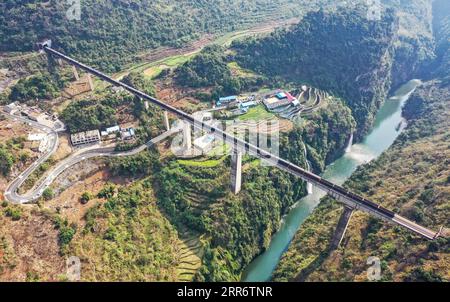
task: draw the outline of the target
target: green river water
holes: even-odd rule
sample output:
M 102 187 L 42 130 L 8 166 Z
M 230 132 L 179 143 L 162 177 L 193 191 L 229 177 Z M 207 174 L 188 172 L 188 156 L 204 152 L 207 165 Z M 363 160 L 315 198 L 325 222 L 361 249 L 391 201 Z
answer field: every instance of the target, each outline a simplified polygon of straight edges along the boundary
M 384 103 L 377 114 L 373 129 L 365 138 L 361 143 L 351 146 L 343 156 L 327 167 L 322 176 L 324 178 L 336 184 L 343 184 L 360 165 L 367 163 L 378 157 L 383 152 L 390 147 L 401 132 L 405 125 L 402 116 L 402 107 L 416 87 L 422 83 L 418 80 L 412 80 L 398 89 L 393 96 Z M 247 267 L 242 276 L 242 280 L 248 282 L 261 282 L 270 280 L 272 274 L 278 264 L 281 257 L 287 249 L 295 234 L 301 225 L 312 212 L 319 203 L 321 198 L 325 196 L 325 193 L 313 187 L 313 192 L 293 206 L 289 212 L 284 218 L 280 229 L 273 237 L 269 248 L 262 254 L 258 257 Z

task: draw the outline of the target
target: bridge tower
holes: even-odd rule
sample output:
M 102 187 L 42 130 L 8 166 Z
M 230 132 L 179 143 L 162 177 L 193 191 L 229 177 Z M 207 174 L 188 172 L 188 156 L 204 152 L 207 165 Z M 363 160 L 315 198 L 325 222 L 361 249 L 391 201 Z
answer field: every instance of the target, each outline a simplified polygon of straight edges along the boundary
M 343 240 L 350 221 L 354 211 L 355 210 L 344 205 L 344 212 L 342 213 L 338 223 L 330 245 L 331 250 L 334 250 L 338 248 L 341 244 Z
M 242 152 L 235 149 L 234 149 L 232 154 L 231 161 L 231 189 L 234 194 L 238 194 L 241 190 L 242 182 Z

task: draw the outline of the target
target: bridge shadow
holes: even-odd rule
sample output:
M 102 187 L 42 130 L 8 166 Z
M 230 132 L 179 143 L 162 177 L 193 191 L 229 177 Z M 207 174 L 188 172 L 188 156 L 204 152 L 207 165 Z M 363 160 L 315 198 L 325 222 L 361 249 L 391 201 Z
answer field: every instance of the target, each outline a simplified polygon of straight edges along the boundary
M 344 210 L 337 224 L 337 226 L 333 232 L 331 232 L 328 243 L 327 248 L 319 254 L 317 258 L 299 273 L 294 279 L 295 282 L 305 282 L 307 278 L 311 275 L 311 273 L 321 267 L 326 260 L 331 256 L 332 252 L 338 250 L 340 245 L 345 246 L 348 242 L 348 240 L 341 240 L 342 237 L 345 236 L 345 232 L 347 228 L 348 222 L 351 216 Z

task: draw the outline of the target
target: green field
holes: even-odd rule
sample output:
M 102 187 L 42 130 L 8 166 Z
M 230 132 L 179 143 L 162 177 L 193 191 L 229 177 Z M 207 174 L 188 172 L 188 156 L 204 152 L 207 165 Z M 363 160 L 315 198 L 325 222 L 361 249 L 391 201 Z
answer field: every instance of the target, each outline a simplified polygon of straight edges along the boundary
M 239 121 L 250 121 L 267 120 L 275 118 L 275 115 L 269 112 L 265 109 L 263 105 L 261 105 L 261 104 L 257 106 L 249 109 L 249 111 L 245 114 L 238 117 Z
M 182 165 L 194 167 L 211 168 L 215 167 L 219 165 L 226 159 L 227 155 L 224 155 L 224 156 L 218 159 L 211 159 L 202 161 L 192 160 L 178 160 L 178 163 L 182 164 Z

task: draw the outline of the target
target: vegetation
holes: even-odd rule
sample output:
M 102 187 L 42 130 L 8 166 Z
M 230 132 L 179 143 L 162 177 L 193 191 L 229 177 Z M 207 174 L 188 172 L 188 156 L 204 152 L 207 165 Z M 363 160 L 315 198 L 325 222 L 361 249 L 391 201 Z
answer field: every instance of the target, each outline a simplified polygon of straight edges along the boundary
M 7 149 L 2 146 L 0 146 L 0 175 L 1 173 L 4 177 L 5 176 L 9 175 L 10 172 L 12 167 L 13 167 L 15 159 L 13 155 Z
M 50 188 L 48 188 L 43 191 L 43 195 L 42 196 L 45 201 L 49 201 L 50 200 L 54 197 L 54 193 L 52 189 Z
M 11 218 L 13 221 L 17 221 L 21 219 L 22 215 L 22 210 L 18 207 L 8 207 L 7 209 L 6 207 L 5 214 L 6 216 Z
M 92 100 L 82 100 L 73 102 L 63 110 L 61 117 L 71 133 L 75 133 L 83 131 L 93 130 L 113 126 L 117 124 L 117 120 L 115 115 L 116 111 L 111 105 L 118 104 L 116 103 L 110 103 L 110 100 L 103 100 L 99 102 Z
M 54 82 L 51 78 L 49 74 L 39 74 L 27 78 L 21 79 L 11 90 L 9 97 L 10 101 L 18 101 L 22 102 L 39 99 L 52 99 L 59 96 L 59 88 L 58 84 Z
M 71 242 L 71 253 L 79 256 L 83 262 L 83 281 L 177 281 L 176 269 L 178 264 L 179 255 L 177 249 L 179 242 L 176 231 L 158 210 L 149 180 L 143 180 L 134 184 L 129 188 L 120 188 L 116 195 L 108 194 L 107 201 L 104 205 L 98 204 L 89 210 L 85 216 L 86 224 L 82 231 Z M 102 191 L 111 193 L 111 186 L 107 185 Z
M 342 248 L 330 253 L 327 249 L 343 207 L 327 197 L 307 220 L 296 235 L 290 248 L 281 261 L 274 275 L 274 280 L 347 281 L 367 281 L 367 259 L 371 256 L 379 257 L 382 262 L 382 281 L 448 281 L 449 241 L 447 237 L 431 242 L 424 241 L 403 228 L 389 225 L 357 211 L 353 216 Z M 419 88 L 407 104 L 404 111 L 409 124 L 408 128 L 402 133 L 390 149 L 373 162 L 358 169 L 346 184 L 348 188 L 402 215 L 436 231 L 442 226 L 448 227 L 448 216 L 450 191 L 448 159 L 450 155 L 448 147 L 448 134 L 450 129 L 449 108 L 450 87 L 439 81 L 432 81 Z
M 77 230 L 77 226 L 74 224 L 69 224 L 68 220 L 60 217 L 55 217 L 54 220 L 55 228 L 59 231 L 58 238 L 58 244 L 59 242 L 60 250 L 61 254 L 66 254 L 68 251 L 69 245 L 74 237 L 75 235 Z
M 179 228 L 186 226 L 193 231 L 204 233 L 211 238 L 205 253 L 204 264 L 196 278 L 200 280 L 217 281 L 238 280 L 242 269 L 246 265 L 268 245 L 271 236 L 279 226 L 280 217 L 288 207 L 292 205 L 303 192 L 303 186 L 301 182 L 274 168 L 249 167 L 245 174 L 244 190 L 237 196 L 231 194 L 228 187 L 229 177 L 229 169 L 226 162 L 217 165 L 213 168 L 178 164 L 176 160 L 163 167 L 155 181 L 158 188 L 158 203 L 168 215 L 173 223 Z
M 31 189 L 36 183 L 50 168 L 55 162 L 55 161 L 52 157 L 43 163 L 30 175 L 19 189 L 19 193 L 24 193 Z
M 117 175 L 131 177 L 135 177 L 147 175 L 151 172 L 159 169 L 159 165 L 158 160 L 159 155 L 155 150 L 141 152 L 137 155 L 133 156 L 117 158 L 113 158 L 108 162 L 108 166 L 111 171 L 113 175 Z M 107 196 L 111 194 L 110 192 L 103 192 L 102 196 Z
M 132 61 L 138 52 L 163 46 L 179 47 L 192 40 L 197 39 L 204 33 L 215 33 L 228 32 L 260 23 L 296 15 L 300 8 L 305 9 L 315 6 L 304 0 L 304 6 L 294 5 L 287 0 L 279 0 L 277 4 L 270 0 L 258 1 L 254 0 L 242 2 L 238 0 L 226 1 L 190 1 L 160 0 L 118 1 L 114 2 L 87 0 L 83 2 L 80 20 L 71 20 L 65 16 L 71 5 L 60 1 L 42 2 L 38 1 L 20 0 L 18 1 L 3 1 L 0 5 L 0 9 L 3 13 L 0 18 L 0 38 L 3 42 L 0 51 L 30 51 L 37 41 L 51 37 L 55 46 L 76 57 L 83 58 L 90 64 L 94 63 L 103 70 L 118 71 L 121 66 Z
M 278 31 L 266 38 L 260 39 L 252 39 L 242 42 L 234 42 L 234 48 L 237 52 L 236 58 L 239 64 L 244 67 L 272 77 L 278 76 L 300 83 L 305 82 L 313 86 L 330 92 L 344 99 L 352 110 L 358 127 L 357 138 L 366 133 L 372 124 L 374 116 L 382 101 L 386 96 L 390 86 L 390 75 L 392 64 L 393 45 L 397 38 L 398 21 L 392 11 L 388 10 L 382 14 L 382 20 L 374 22 L 367 21 L 367 9 L 360 8 L 356 10 L 339 9 L 335 12 L 329 13 L 322 11 L 310 13 L 297 25 L 288 30 Z
M 207 47 L 192 59 L 179 67 L 175 71 L 176 82 L 180 85 L 194 88 L 207 87 L 214 87 L 211 96 L 201 96 L 198 98 L 209 100 L 216 99 L 220 96 L 234 94 L 238 94 L 242 91 L 249 90 L 253 87 L 261 86 L 265 80 L 259 77 L 250 77 L 241 76 L 239 77 L 233 76 L 229 63 L 231 59 L 225 54 L 225 48 L 217 45 Z
M 281 154 L 283 158 L 286 158 L 302 166 L 306 166 L 304 159 L 304 148 L 306 147 L 309 161 L 311 162 L 313 171 L 319 173 L 323 171 L 325 167 L 343 154 L 347 145 L 351 133 L 355 132 L 356 123 L 351 114 L 351 110 L 341 101 L 337 99 L 331 99 L 326 106 L 322 107 L 307 118 L 305 122 L 299 125 L 285 137 L 282 138 L 281 145 Z
M 152 81 L 144 77 L 145 76 L 141 73 L 135 72 L 131 72 L 122 79 L 121 82 L 125 84 L 133 87 L 144 92 L 145 93 L 151 96 L 155 96 L 155 89 L 153 84 Z
M 181 66 L 177 70 L 177 82 L 182 85 L 196 88 L 201 87 L 217 85 L 231 80 L 231 73 L 226 62 L 224 54 L 225 49 L 217 45 L 206 47 L 202 52 L 191 60 Z
M 11 170 L 15 164 L 25 164 L 29 161 L 30 157 L 29 153 L 25 150 L 23 150 L 24 148 L 25 137 L 20 136 L 9 139 L 3 143 L 0 143 L 0 175 L 7 176 L 10 174 Z
M 86 204 L 93 198 L 92 194 L 88 192 L 84 192 L 81 197 L 80 200 L 82 204 Z

